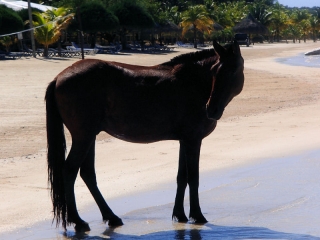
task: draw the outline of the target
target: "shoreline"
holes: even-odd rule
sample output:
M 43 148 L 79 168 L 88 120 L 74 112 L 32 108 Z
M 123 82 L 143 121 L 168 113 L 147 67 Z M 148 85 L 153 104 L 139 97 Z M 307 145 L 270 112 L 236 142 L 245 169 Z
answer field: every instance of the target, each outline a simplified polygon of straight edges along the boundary
M 256 45 L 248 48 L 241 48 L 245 61 L 245 86 L 243 92 L 229 104 L 215 131 L 203 141 L 200 164 L 200 172 L 229 168 L 236 168 L 244 164 L 255 164 L 259 159 L 285 156 L 319 148 L 320 120 L 320 87 L 318 70 L 305 67 L 288 66 L 275 62 L 276 57 L 293 56 L 300 52 L 315 48 L 316 44 L 311 43 L 292 46 L 277 44 Z M 7 62 L 0 66 L 1 71 L 4 75 L 0 88 L 2 121 L 3 125 L 0 129 L 3 138 L 1 142 L 1 156 L 17 156 L 12 158 L 1 157 L 0 182 L 2 186 L 0 200 L 3 204 L 0 208 L 0 235 L 9 230 L 15 231 L 16 227 L 31 226 L 35 223 L 52 219 L 50 196 L 47 185 L 45 142 L 45 117 L 43 97 L 46 85 L 59 71 L 75 61 L 71 60 L 64 62 L 55 60 L 27 59 Z M 157 188 L 163 182 L 175 183 L 178 161 L 178 142 L 168 141 L 145 145 L 128 143 L 101 135 L 96 148 L 96 166 L 98 183 L 105 198 L 109 199 Z M 134 55 L 97 55 L 92 58 L 103 58 L 114 61 L 133 62 L 142 65 L 153 65 L 190 50 L 181 49 L 181 51 L 162 56 L 149 54 L 139 58 Z M 93 199 L 83 183 L 78 176 L 76 184 L 77 203 L 81 214 L 88 206 L 94 203 Z M 38 69 L 47 69 L 43 74 L 39 74 Z M 100 215 L 96 215 L 95 219 L 100 221 Z M 35 154 L 28 154 L 38 148 Z M 20 72 L 24 72 L 23 78 Z
M 268 232 L 270 237 L 279 238 L 279 236 L 291 239 L 305 238 L 310 239 L 320 239 L 320 233 L 315 220 L 313 224 L 297 220 L 299 227 L 281 223 L 287 214 L 292 214 L 286 197 L 278 197 L 277 201 L 265 202 L 259 208 L 269 209 L 273 205 L 281 210 L 273 211 L 269 214 L 276 214 L 281 211 L 280 218 L 263 218 L 264 228 L 260 228 L 258 219 L 248 224 L 243 225 L 243 218 L 257 218 L 261 210 L 254 210 L 254 214 L 238 214 L 231 219 L 229 215 L 237 208 L 244 204 L 233 200 L 227 201 L 233 203 L 224 203 L 219 200 L 214 204 L 209 200 L 223 198 L 226 189 L 232 187 L 228 194 L 239 194 L 248 188 L 251 189 L 254 183 L 253 189 L 266 183 L 259 178 L 275 166 L 279 166 L 272 172 L 290 171 L 287 169 L 306 168 L 301 163 L 305 159 L 313 164 L 313 177 L 315 177 L 320 167 L 317 163 L 320 159 L 320 148 L 292 155 L 272 158 L 257 159 L 253 162 L 248 162 L 235 166 L 230 166 L 220 169 L 202 172 L 200 178 L 199 195 L 208 223 L 204 225 L 183 224 L 174 222 L 170 219 L 175 193 L 176 182 L 168 182 L 157 185 L 157 189 L 150 189 L 108 199 L 109 204 L 117 215 L 123 219 L 125 225 L 114 229 L 108 227 L 101 220 L 99 210 L 94 202 L 83 207 L 81 213 L 89 223 L 91 227 L 91 231 L 81 236 L 81 239 L 90 239 L 94 237 L 98 239 L 103 239 L 107 236 L 119 239 L 144 238 L 148 239 L 150 234 L 164 236 L 160 239 L 170 238 L 171 232 L 196 230 L 203 239 L 221 236 L 238 237 L 257 237 Z M 48 219 L 13 231 L 0 233 L 0 239 L 55 239 L 80 237 L 73 230 L 71 225 L 65 234 L 61 227 L 55 229 L 55 224 Z M 290 193 L 288 199 L 294 199 L 298 197 L 303 202 L 316 202 L 314 196 L 308 196 Z M 252 195 L 252 201 L 258 201 L 253 204 L 262 204 L 259 195 L 265 195 L 270 198 L 265 192 L 271 190 L 262 186 L 257 195 Z M 284 186 L 278 179 L 272 179 L 273 191 L 278 191 Z M 317 218 L 316 212 L 300 215 L 300 218 Z M 290 179 L 297 183 L 305 178 L 300 175 Z M 186 194 L 185 205 L 186 211 L 188 214 L 188 194 Z M 300 205 L 300 212 L 313 210 Z M 220 209 L 219 204 L 229 204 L 230 209 L 226 207 Z M 238 228 L 234 234 L 232 228 Z M 313 195 L 312 190 L 306 193 Z M 319 199 L 320 193 L 315 193 Z M 273 173 L 274 177 L 280 174 Z M 294 165 L 300 162 L 298 167 Z M 214 227 L 215 231 L 209 230 Z M 253 210 L 244 209 L 249 212 Z M 286 179 L 285 184 L 290 180 Z M 314 184 L 317 179 L 313 179 Z

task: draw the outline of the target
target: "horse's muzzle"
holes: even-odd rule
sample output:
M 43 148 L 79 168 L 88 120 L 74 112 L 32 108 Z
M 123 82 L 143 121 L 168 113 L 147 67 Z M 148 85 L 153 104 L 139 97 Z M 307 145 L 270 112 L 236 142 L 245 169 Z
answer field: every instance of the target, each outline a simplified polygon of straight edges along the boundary
M 223 108 L 217 108 L 211 111 L 208 108 L 207 111 L 207 115 L 209 119 L 219 120 L 222 117 L 224 110 Z

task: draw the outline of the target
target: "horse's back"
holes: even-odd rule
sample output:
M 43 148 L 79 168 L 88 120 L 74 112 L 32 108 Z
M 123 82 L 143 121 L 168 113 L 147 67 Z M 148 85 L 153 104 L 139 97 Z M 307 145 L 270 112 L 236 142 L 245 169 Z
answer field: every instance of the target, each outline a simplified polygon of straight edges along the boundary
M 125 65 L 118 65 L 112 62 L 88 59 L 77 62 L 60 73 L 56 78 L 56 98 L 64 122 L 69 130 L 86 129 L 97 133 L 103 130 L 117 137 L 130 141 L 138 142 L 164 140 L 159 135 L 168 135 L 172 128 L 176 113 L 177 94 L 173 85 L 172 76 L 166 71 L 162 71 L 148 68 L 138 67 L 136 70 L 132 64 L 130 68 L 126 68 Z M 133 137 L 143 135 L 143 140 Z

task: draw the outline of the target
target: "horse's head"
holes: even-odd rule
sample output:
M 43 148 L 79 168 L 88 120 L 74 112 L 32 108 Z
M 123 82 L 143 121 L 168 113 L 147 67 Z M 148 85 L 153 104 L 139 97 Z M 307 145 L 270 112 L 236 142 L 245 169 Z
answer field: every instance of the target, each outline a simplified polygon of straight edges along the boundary
M 208 117 L 212 119 L 219 120 L 223 113 L 225 108 L 232 99 L 241 92 L 243 87 L 244 81 L 244 76 L 243 72 L 244 66 L 244 61 L 241 55 L 240 49 L 238 44 L 235 40 L 234 43 L 223 47 L 214 41 L 214 46 L 215 50 L 220 57 L 219 61 L 213 66 L 211 70 L 213 73 L 213 79 L 211 96 L 207 104 L 207 113 Z

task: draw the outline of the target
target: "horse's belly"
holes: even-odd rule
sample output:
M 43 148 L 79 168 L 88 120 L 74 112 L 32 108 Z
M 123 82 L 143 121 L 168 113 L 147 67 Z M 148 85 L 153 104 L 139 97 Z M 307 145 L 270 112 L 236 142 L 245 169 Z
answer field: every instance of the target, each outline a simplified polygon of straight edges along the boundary
M 118 119 L 110 118 L 105 120 L 103 124 L 103 130 L 109 134 L 119 139 L 130 142 L 139 143 L 148 143 L 165 140 L 172 140 L 177 139 L 177 134 L 173 130 L 172 124 L 168 121 L 159 122 L 155 121 L 149 121 L 135 120 L 131 118 L 125 119 Z

